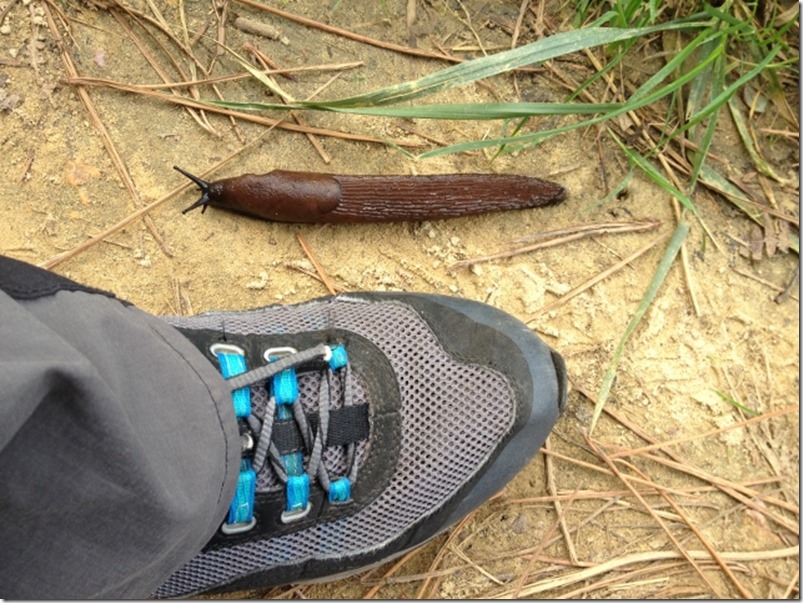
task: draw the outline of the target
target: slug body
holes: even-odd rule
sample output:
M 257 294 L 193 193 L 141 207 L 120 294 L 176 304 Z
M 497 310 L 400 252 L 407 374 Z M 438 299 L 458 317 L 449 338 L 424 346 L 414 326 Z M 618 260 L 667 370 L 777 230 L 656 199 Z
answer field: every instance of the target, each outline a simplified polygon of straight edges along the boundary
M 183 212 L 209 205 L 273 221 L 307 223 L 352 223 L 433 220 L 549 205 L 563 201 L 566 190 L 558 184 L 533 177 L 490 174 L 456 174 L 421 176 L 351 176 L 275 170 L 263 175 L 249 174 L 208 183 L 179 168 L 174 168 L 195 182 L 203 193 L 202 197 Z

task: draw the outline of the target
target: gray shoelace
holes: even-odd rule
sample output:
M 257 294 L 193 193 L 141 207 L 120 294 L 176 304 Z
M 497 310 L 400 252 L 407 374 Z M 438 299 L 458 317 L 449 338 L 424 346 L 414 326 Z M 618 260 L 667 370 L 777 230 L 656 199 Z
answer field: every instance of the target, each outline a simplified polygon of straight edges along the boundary
M 332 486 L 332 480 L 322 459 L 329 428 L 329 414 L 332 403 L 331 394 L 335 370 L 327 364 L 320 383 L 317 402 L 318 424 L 314 434 L 299 398 L 290 404 L 278 404 L 271 387 L 267 406 L 261 419 L 251 413 L 245 421 L 256 438 L 253 448 L 252 466 L 256 474 L 263 470 L 268 461 L 282 483 L 286 485 L 290 477 L 286 464 L 288 455 L 282 455 L 271 438 L 274 422 L 279 414 L 286 415 L 278 418 L 285 419 L 288 412 L 279 412 L 279 406 L 290 406 L 293 418 L 297 425 L 309 457 L 304 471 L 311 479 L 316 478 L 325 492 L 330 493 Z M 288 354 L 259 367 L 229 378 L 226 382 L 233 390 L 268 383 L 285 371 L 291 371 L 309 363 L 323 360 L 328 362 L 332 355 L 332 348 L 324 343 L 311 348 Z M 354 404 L 351 366 L 347 363 L 337 369 L 343 373 L 342 397 L 344 407 Z M 355 459 L 356 443 L 348 443 L 345 450 L 347 472 L 339 480 L 347 477 L 349 484 L 356 480 L 358 469 Z

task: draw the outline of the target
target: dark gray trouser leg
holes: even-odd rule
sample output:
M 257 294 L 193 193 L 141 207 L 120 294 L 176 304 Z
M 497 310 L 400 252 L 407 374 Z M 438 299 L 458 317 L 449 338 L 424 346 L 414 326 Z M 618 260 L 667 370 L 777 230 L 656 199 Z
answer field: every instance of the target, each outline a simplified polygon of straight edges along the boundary
M 179 333 L 159 320 L 104 294 L 82 291 L 77 284 L 0 256 L 0 598 L 144 598 L 203 547 L 224 518 L 236 484 L 239 462 L 239 439 L 229 393 L 213 365 Z

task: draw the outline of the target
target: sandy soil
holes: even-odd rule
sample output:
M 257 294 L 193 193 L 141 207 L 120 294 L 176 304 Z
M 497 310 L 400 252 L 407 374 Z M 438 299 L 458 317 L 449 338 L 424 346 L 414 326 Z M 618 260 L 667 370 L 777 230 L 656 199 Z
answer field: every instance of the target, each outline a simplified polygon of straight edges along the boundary
M 183 108 L 139 95 L 92 87 L 83 88 L 98 114 L 95 122 L 68 75 L 60 50 L 65 45 L 80 75 L 131 83 L 162 83 L 134 45 L 123 24 L 144 35 L 132 19 L 79 2 L 62 5 L 73 36 L 55 38 L 42 2 L 21 0 L 12 5 L 0 37 L 0 253 L 37 264 L 62 259 L 53 269 L 68 277 L 107 290 L 155 314 L 189 313 L 303 301 L 327 293 L 296 238 L 301 234 L 336 287 L 343 290 L 417 290 L 453 294 L 488 302 L 522 319 L 565 356 L 574 387 L 568 409 L 549 440 L 550 454 L 537 456 L 500 496 L 484 506 L 458 529 L 431 542 L 390 574 L 391 564 L 346 580 L 247 596 L 361 597 L 377 585 L 379 597 L 470 597 L 509 593 L 554 596 L 585 588 L 590 597 L 739 596 L 737 582 L 757 597 L 798 596 L 796 576 L 799 472 L 799 425 L 797 411 L 761 420 L 746 427 L 704 436 L 750 417 L 724 400 L 726 395 L 759 415 L 787 409 L 799 399 L 799 296 L 774 300 L 790 280 L 799 257 L 790 251 L 746 257 L 741 242 L 756 238 L 753 224 L 725 201 L 702 190 L 694 198 L 717 243 L 706 238 L 694 218 L 686 245 L 689 281 L 677 262 L 626 348 L 607 407 L 619 418 L 604 413 L 591 441 L 606 453 L 679 438 L 691 438 L 668 449 L 679 464 L 673 467 L 641 456 L 617 460 L 617 469 L 666 487 L 676 509 L 641 482 L 636 484 L 653 514 L 609 470 L 585 438 L 596 395 L 620 337 L 639 304 L 665 248 L 666 240 L 597 285 L 545 314 L 540 309 L 676 226 L 669 196 L 638 174 L 621 198 L 599 205 L 606 194 L 594 132 L 575 133 L 494 161 L 484 152 L 419 162 L 378 144 L 320 137 L 328 165 L 304 135 L 208 116 L 216 134 L 205 131 Z M 426 223 L 342 226 L 272 224 L 217 210 L 180 214 L 197 196 L 172 165 L 201 174 L 242 147 L 243 142 L 255 144 L 214 174 L 214 178 L 277 168 L 348 173 L 436 173 L 486 171 L 535 175 L 561 182 L 569 192 L 566 203 L 551 208 Z M 451 50 L 477 45 L 471 27 L 490 51 L 509 46 L 519 2 L 479 3 L 418 3 L 417 21 L 407 29 L 404 2 L 323 3 L 300 0 L 277 4 L 293 12 L 383 40 Z M 299 25 L 232 1 L 229 13 L 269 22 L 280 29 L 287 42 L 263 39 L 226 26 L 226 44 L 235 49 L 250 40 L 283 68 L 360 61 L 361 67 L 343 72 L 320 95 L 333 98 L 424 75 L 444 65 L 438 61 L 406 56 Z M 432 140 L 452 142 L 500 133 L 500 124 L 417 122 L 319 114 L 302 116 L 307 124 L 432 148 Z M 659 220 L 657 231 L 605 235 L 453 270 L 454 262 L 511 248 L 511 240 L 547 230 L 611 221 Z M 439 101 L 560 100 L 562 92 L 543 74 L 508 77 L 441 95 Z M 727 172 L 747 181 L 762 195 L 755 171 L 726 123 L 713 146 Z M 705 549 L 707 545 L 726 555 L 734 580 L 715 564 L 700 561 L 708 585 L 687 560 L 631 559 L 633 553 Z M 185 3 L 190 36 L 211 24 L 193 50 L 206 65 L 214 52 L 215 23 L 208 3 Z M 777 171 L 797 183 L 798 148 L 781 137 L 761 140 Z M 179 187 L 185 187 L 150 212 L 150 225 L 138 219 L 78 254 L 60 256 Z M 296 97 L 305 98 L 330 81 L 333 72 L 308 72 L 278 81 Z M 612 141 L 603 137 L 601 147 L 609 182 L 620 182 L 628 168 Z M 264 90 L 251 79 L 220 84 L 226 99 L 267 99 Z M 798 215 L 797 191 L 768 181 L 767 186 L 782 212 Z M 101 123 L 132 180 L 134 195 L 127 189 L 97 125 Z M 169 27 L 180 33 L 179 3 L 156 1 Z M 164 53 L 145 35 L 145 43 L 172 79 L 179 79 Z M 559 514 L 550 494 L 559 496 L 565 526 L 541 549 Z M 757 128 L 789 128 L 771 110 L 759 117 Z M 624 560 L 618 572 L 577 573 L 610 560 Z M 216 60 L 214 76 L 239 71 L 225 53 Z M 528 11 L 519 43 L 535 40 L 534 15 Z M 558 122 L 551 118 L 527 127 L 544 128 Z M 691 534 L 689 523 L 699 529 L 706 543 Z M 190 62 L 174 53 L 187 74 Z M 128 5 L 151 14 L 144 2 Z

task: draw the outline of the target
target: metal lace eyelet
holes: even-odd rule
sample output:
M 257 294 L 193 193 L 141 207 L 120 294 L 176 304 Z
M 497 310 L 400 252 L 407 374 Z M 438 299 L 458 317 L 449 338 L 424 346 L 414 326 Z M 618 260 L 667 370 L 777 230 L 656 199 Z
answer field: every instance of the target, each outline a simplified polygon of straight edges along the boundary
M 216 343 L 210 346 L 209 350 L 215 357 L 219 353 L 236 354 L 234 355 L 245 356 L 245 351 L 238 346 L 230 344 Z
M 305 508 L 289 511 L 284 511 L 281 516 L 282 523 L 287 524 L 296 522 L 301 520 L 306 517 L 309 513 L 311 509 L 311 504 L 312 503 L 308 502 Z
M 226 535 L 230 535 L 243 533 L 251 530 L 256 524 L 256 518 L 252 516 L 252 519 L 248 522 L 232 524 L 223 523 L 220 528 L 222 533 Z
M 297 353 L 297 349 L 292 347 L 276 347 L 267 349 L 263 354 L 263 358 L 268 362 L 274 361 L 286 356 Z

